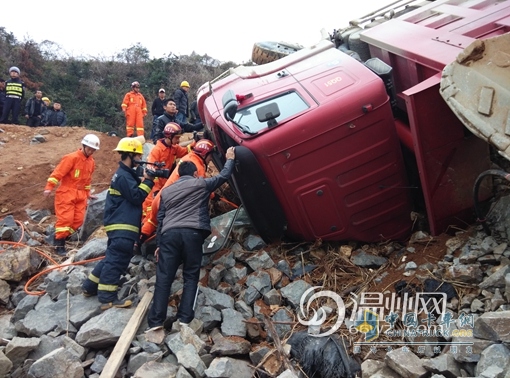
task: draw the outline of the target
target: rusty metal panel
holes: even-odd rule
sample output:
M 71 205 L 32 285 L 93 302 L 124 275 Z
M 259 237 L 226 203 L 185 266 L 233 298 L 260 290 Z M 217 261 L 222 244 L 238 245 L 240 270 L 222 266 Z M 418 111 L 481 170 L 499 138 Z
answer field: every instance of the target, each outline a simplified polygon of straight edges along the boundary
M 463 226 L 472 212 L 473 200 L 472 192 L 474 183 L 479 173 L 490 168 L 489 147 L 485 142 L 477 138 L 466 130 L 463 125 L 448 107 L 439 94 L 439 85 L 440 77 L 438 75 L 403 93 L 406 101 L 411 131 L 414 143 L 416 158 L 430 226 L 431 234 L 436 235 L 442 233 L 451 225 Z

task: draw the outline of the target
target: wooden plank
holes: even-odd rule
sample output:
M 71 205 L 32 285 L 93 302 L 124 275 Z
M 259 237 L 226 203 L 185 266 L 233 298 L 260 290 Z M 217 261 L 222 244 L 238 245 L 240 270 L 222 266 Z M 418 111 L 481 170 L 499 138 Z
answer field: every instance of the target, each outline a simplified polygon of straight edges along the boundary
M 146 292 L 122 333 L 101 373 L 100 378 L 114 378 L 131 343 L 149 306 L 153 296 L 153 292 Z

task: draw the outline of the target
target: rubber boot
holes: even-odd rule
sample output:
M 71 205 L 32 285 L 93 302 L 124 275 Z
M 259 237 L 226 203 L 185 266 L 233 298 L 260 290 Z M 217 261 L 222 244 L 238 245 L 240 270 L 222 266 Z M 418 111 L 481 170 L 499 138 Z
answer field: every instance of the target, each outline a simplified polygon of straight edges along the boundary
M 103 303 L 100 308 L 103 310 L 103 311 L 113 307 L 118 308 L 126 308 L 131 306 L 132 305 L 132 301 L 131 300 L 126 298 L 126 299 L 121 300 L 117 299 L 112 302 L 107 303 Z
M 55 234 L 56 233 L 52 232 L 51 233 L 44 238 L 44 239 L 47 243 L 51 245 L 55 245 Z
M 67 253 L 65 246 L 65 239 L 55 239 L 55 243 L 54 244 L 55 248 L 55 252 L 60 256 L 65 256 Z

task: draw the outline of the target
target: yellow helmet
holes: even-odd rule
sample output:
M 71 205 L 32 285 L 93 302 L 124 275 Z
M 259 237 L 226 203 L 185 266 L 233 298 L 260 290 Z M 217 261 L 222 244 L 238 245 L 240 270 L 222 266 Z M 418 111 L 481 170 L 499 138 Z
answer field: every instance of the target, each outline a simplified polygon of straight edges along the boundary
M 48 97 L 44 97 L 43 96 L 42 101 L 46 101 L 50 102 L 50 99 Z
M 182 81 L 180 86 L 183 87 L 187 87 L 189 88 L 190 86 L 188 82 L 186 81 Z
M 124 137 L 126 138 L 123 138 L 119 141 L 117 146 L 114 150 L 114 151 L 125 152 L 133 152 L 136 154 L 143 154 L 143 148 L 142 144 L 138 139 L 129 137 Z

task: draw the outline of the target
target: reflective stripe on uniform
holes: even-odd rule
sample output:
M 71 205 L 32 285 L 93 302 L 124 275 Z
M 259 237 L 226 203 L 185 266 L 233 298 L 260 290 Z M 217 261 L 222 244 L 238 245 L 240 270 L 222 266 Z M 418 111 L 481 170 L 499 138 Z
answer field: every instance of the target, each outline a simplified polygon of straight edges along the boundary
M 122 195 L 121 192 L 115 189 L 111 188 L 109 188 L 109 194 L 112 195 L 116 195 L 120 196 Z
M 74 175 L 75 178 L 79 178 L 80 176 L 80 170 L 78 169 L 76 169 Z
M 118 285 L 113 285 L 103 284 L 99 283 L 98 286 L 98 290 L 103 291 L 107 291 L 112 292 L 117 291 Z
M 139 186 L 139 188 L 148 193 L 148 195 L 151 191 L 151 188 L 142 182 Z
M 66 232 L 67 231 L 71 233 L 73 233 L 76 231 L 71 227 L 56 227 L 55 230 L 56 233 L 62 232 Z
M 86 185 L 84 189 L 86 190 L 90 190 L 91 189 L 91 185 Z
M 154 226 L 157 227 L 157 223 L 156 225 L 151 219 L 148 219 L 148 222 Z
M 139 231 L 139 227 L 127 224 L 113 224 L 105 226 L 105 231 L 110 231 L 121 230 L 132 231 L 138 233 Z
M 47 179 L 47 181 L 56 185 L 59 181 L 55 178 L 51 177 Z
M 93 282 L 97 284 L 99 283 L 99 278 L 95 276 L 91 273 L 90 275 L 89 273 L 88 279 Z

